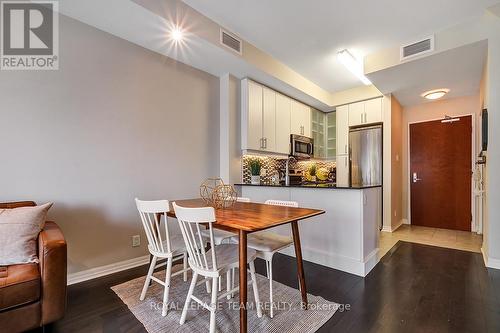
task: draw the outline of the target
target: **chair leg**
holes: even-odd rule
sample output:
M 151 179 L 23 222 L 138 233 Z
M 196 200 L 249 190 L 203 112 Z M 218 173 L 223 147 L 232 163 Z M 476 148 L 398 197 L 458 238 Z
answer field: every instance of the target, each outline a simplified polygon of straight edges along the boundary
M 226 283 L 227 291 L 228 293 L 231 289 L 231 273 L 232 269 L 226 272 Z M 229 300 L 231 299 L 231 294 L 228 294 L 226 298 Z
M 141 293 L 140 298 L 141 301 L 144 300 L 147 290 L 150 284 L 151 278 L 152 274 L 153 275 L 157 260 L 157 256 L 153 256 L 147 275 L 143 289 Z
M 268 264 L 269 264 L 269 283 L 270 301 L 270 317 L 273 318 L 274 314 L 273 292 L 273 280 L 272 261 L 272 257 L 271 259 Z
M 257 315 L 259 318 L 262 317 L 262 312 L 260 304 L 259 294 L 257 284 L 255 272 L 254 261 L 252 261 L 249 263 L 252 282 L 252 287 L 254 294 L 255 303 L 256 307 Z
M 190 303 L 191 297 L 193 294 L 194 289 L 197 281 L 198 274 L 195 272 L 193 272 L 192 280 L 190 285 L 188 293 L 186 299 L 184 307 L 181 315 L 180 324 L 183 325 L 185 321 L 187 313 L 187 310 Z
M 167 261 L 166 276 L 165 281 L 164 292 L 163 301 L 162 312 L 162 316 L 166 316 L 166 315 L 168 311 L 169 293 L 171 276 L 172 262 L 172 258 L 168 258 Z
M 184 269 L 183 277 L 183 281 L 186 282 L 188 277 L 187 274 L 187 263 L 188 265 L 187 260 L 187 253 L 184 253 L 183 258 L 183 271 Z
M 210 308 L 211 306 L 210 315 L 210 328 L 209 332 L 211 333 L 215 333 L 215 323 L 216 325 L 215 318 L 215 314 L 217 307 L 217 296 L 218 288 L 217 290 L 218 281 L 221 278 L 214 277 L 212 283 L 212 290 L 211 301 Z
M 232 269 L 231 278 L 231 290 L 234 289 L 235 285 L 235 278 L 236 272 L 236 268 L 234 268 Z M 234 292 L 232 293 L 231 294 L 231 298 L 235 297 L 234 296 Z

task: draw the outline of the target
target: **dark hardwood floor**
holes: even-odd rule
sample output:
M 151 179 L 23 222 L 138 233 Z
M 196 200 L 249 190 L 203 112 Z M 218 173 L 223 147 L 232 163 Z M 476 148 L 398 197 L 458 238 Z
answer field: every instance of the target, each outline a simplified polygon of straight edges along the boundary
M 314 264 L 305 262 L 305 269 L 308 292 L 349 306 L 349 310 L 337 313 L 318 332 L 500 332 L 500 270 L 485 269 L 481 254 L 403 242 L 399 242 L 387 253 L 367 277 L 363 278 Z M 47 328 L 44 332 L 146 332 L 141 323 L 132 314 L 109 287 L 145 274 L 148 267 L 141 267 L 68 287 L 68 309 L 64 319 Z M 276 255 L 274 265 L 274 276 L 277 281 L 296 288 L 297 284 L 294 259 L 283 255 Z M 263 274 L 265 270 L 264 261 L 257 262 L 257 271 Z

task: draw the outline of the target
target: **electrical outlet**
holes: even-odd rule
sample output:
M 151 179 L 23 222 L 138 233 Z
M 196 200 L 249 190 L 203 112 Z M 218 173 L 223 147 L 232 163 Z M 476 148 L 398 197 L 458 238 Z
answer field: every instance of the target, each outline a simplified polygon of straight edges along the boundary
M 140 235 L 136 235 L 132 236 L 132 247 L 138 247 L 140 246 L 141 238 L 140 240 Z

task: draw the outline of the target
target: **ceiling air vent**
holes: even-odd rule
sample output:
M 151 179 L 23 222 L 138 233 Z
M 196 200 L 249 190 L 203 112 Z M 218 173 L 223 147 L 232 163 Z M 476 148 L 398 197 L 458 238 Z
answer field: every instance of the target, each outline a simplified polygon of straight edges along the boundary
M 401 60 L 405 60 L 426 54 L 434 51 L 434 36 L 432 36 L 419 41 L 401 46 Z
M 222 29 L 220 31 L 220 43 L 226 47 L 239 54 L 240 55 L 242 55 L 242 40 L 234 35 Z

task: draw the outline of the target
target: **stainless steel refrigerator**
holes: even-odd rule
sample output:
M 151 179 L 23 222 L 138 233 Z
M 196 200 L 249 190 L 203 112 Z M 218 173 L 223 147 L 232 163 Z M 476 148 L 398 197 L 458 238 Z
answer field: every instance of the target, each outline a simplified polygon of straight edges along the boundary
M 382 125 L 375 125 L 358 128 L 353 128 L 349 130 L 349 152 L 350 186 L 354 187 L 382 185 Z

